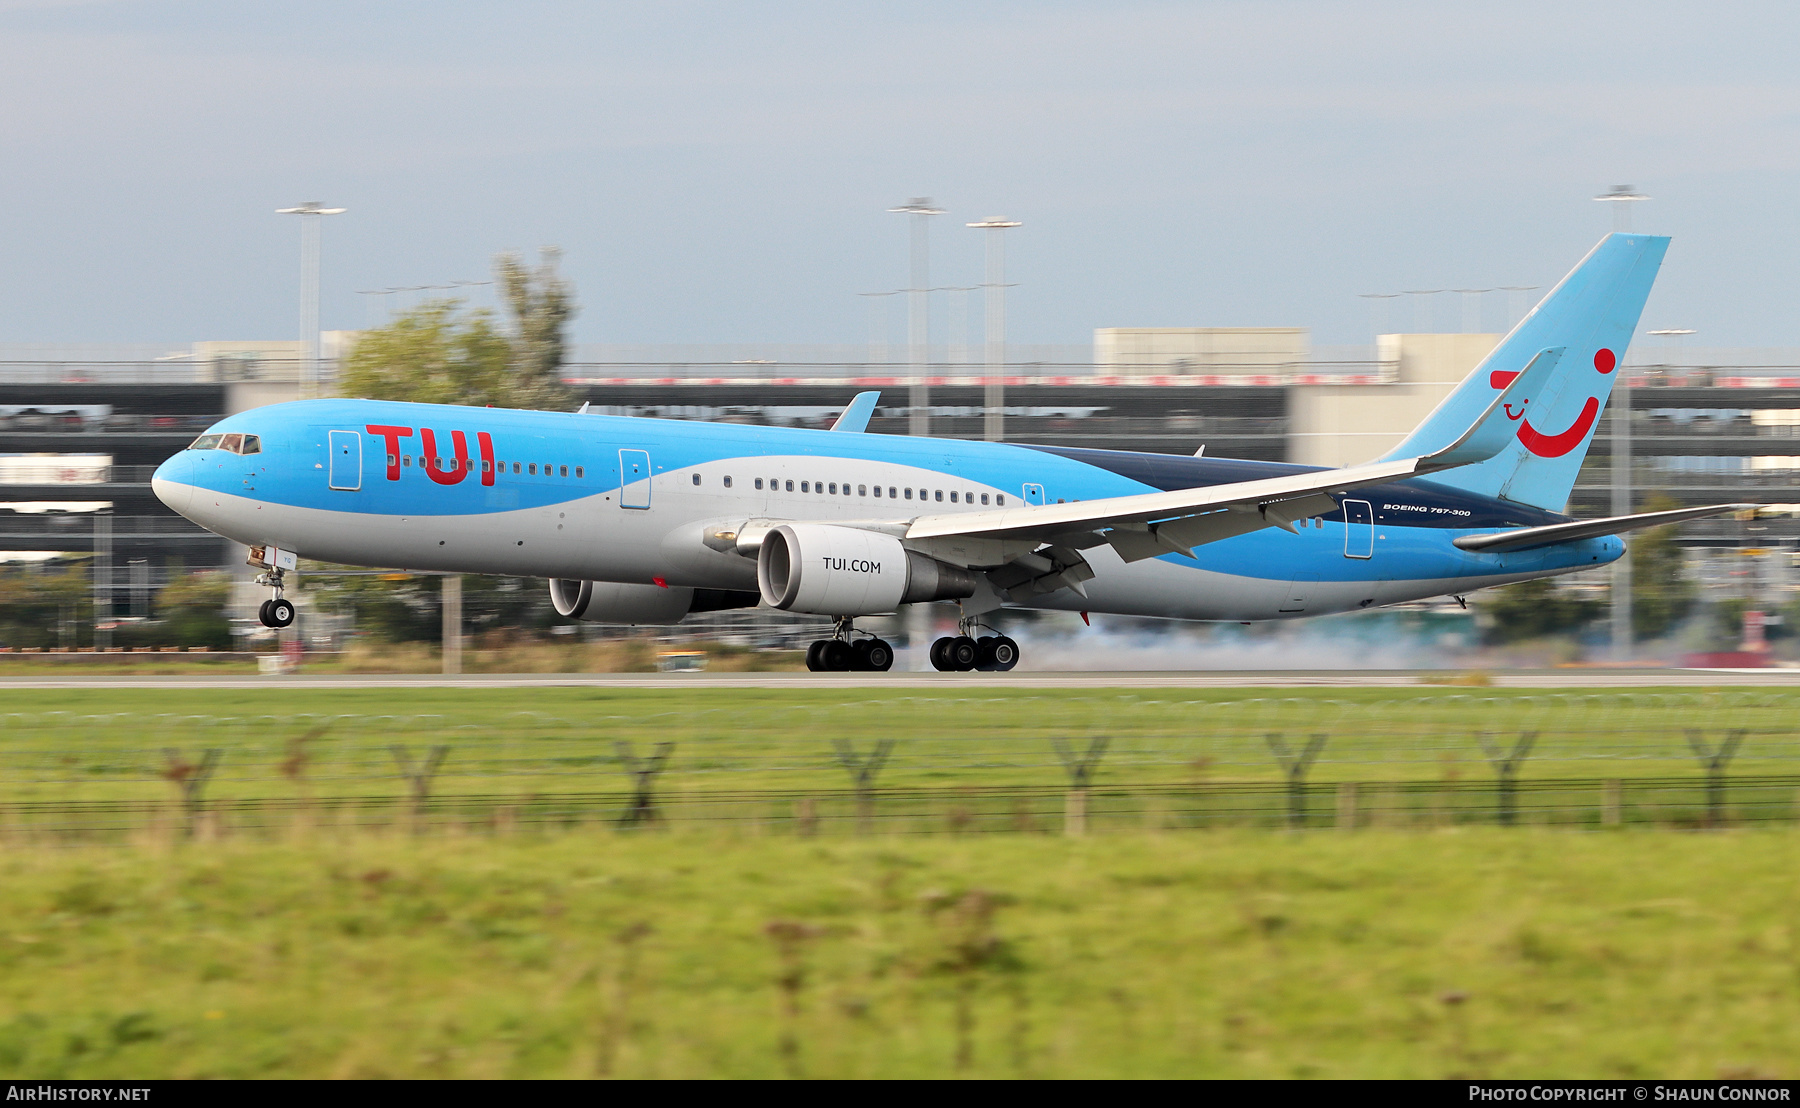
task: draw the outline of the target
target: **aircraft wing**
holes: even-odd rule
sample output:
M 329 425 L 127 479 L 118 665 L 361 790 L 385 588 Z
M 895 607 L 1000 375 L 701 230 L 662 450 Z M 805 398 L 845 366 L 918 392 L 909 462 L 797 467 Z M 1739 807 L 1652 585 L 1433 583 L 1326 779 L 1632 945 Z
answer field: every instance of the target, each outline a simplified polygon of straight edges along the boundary
M 1109 542 L 1127 562 L 1172 553 L 1190 556 L 1192 547 L 1273 525 L 1295 533 L 1294 522 L 1338 510 L 1333 494 L 1482 461 L 1504 449 L 1516 432 L 1505 406 L 1535 392 L 1550 374 L 1563 351 L 1543 350 L 1456 442 L 1429 455 L 1331 470 L 1321 470 L 1256 480 L 1055 505 L 1030 505 L 972 513 L 930 515 L 914 519 L 904 534 L 910 545 L 926 549 L 962 546 L 971 553 L 990 543 L 995 550 L 1024 542 L 1043 543 L 1079 550 Z
M 1486 534 L 1464 536 L 1453 540 L 1455 546 L 1469 551 L 1508 551 L 1621 533 L 1633 530 L 1756 508 L 1754 504 L 1726 504 L 1553 524 Z

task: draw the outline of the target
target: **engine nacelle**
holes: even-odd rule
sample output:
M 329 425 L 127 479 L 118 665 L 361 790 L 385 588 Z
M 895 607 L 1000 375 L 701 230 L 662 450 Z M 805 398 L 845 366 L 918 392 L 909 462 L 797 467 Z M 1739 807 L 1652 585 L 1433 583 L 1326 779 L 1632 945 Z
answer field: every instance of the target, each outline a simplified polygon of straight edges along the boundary
M 790 524 L 774 528 L 763 538 L 757 557 L 758 582 L 763 602 L 778 609 L 815 614 L 850 616 L 889 612 L 906 603 L 967 598 L 976 592 L 976 576 L 971 572 L 905 549 L 896 537 L 848 527 L 816 524 Z
M 563 616 L 588 622 L 619 624 L 662 625 L 679 623 L 687 614 L 756 606 L 760 600 L 757 594 L 743 591 L 551 579 L 550 590 L 553 607 Z

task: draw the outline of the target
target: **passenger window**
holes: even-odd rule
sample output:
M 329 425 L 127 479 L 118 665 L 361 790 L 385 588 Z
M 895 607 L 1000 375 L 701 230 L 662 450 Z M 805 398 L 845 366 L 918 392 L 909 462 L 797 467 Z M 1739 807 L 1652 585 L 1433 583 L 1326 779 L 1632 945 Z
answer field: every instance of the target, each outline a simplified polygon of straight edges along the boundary
M 219 448 L 234 453 L 241 453 L 243 436 L 239 434 L 225 434 L 222 439 Z
M 568 474 L 568 468 L 565 464 L 559 467 L 559 476 L 567 478 Z
M 943 490 L 935 490 L 935 500 L 938 502 L 942 502 L 944 498 Z
M 889 498 L 894 498 L 897 490 L 893 487 L 888 487 L 888 494 Z
M 831 483 L 829 486 L 829 493 L 836 496 L 838 489 L 837 483 Z
M 243 448 L 242 453 L 247 455 L 252 454 L 256 454 L 261 452 L 260 437 L 255 435 L 245 435 L 243 441 Z
M 485 460 L 482 463 L 482 472 L 486 475 L 490 470 L 491 463 Z
M 996 504 L 1000 506 L 1004 506 L 1005 502 L 1004 494 L 996 494 Z
M 950 503 L 958 503 L 958 495 L 956 491 L 951 491 L 950 496 Z
M 521 464 L 517 462 L 513 462 L 511 465 L 511 470 L 514 475 L 521 473 Z
M 692 476 L 692 484 L 698 487 L 701 483 L 701 475 L 695 472 Z
M 575 470 L 575 475 L 577 479 L 582 479 L 584 476 L 584 467 L 578 465 Z
M 389 468 L 396 468 L 398 465 L 398 457 L 392 454 L 387 454 L 387 464 Z
M 402 465 L 409 468 L 412 464 L 412 459 L 410 455 L 402 455 Z
M 785 491 L 792 492 L 794 491 L 794 481 L 790 479 L 785 482 Z
M 528 471 L 530 475 L 537 475 L 537 463 L 530 463 L 528 467 Z
M 760 478 L 756 478 L 754 481 L 754 488 L 761 491 L 764 487 L 764 479 Z
M 815 494 L 824 494 L 826 490 L 825 483 L 815 482 L 814 481 L 813 486 Z
M 723 477 L 723 486 L 726 488 L 732 488 L 732 478 L 729 474 Z
M 1057 501 L 1058 504 L 1064 504 L 1065 502 L 1064 498 L 1058 498 Z
M 858 485 L 858 496 L 867 496 L 867 487 L 863 485 Z
M 985 506 L 989 503 L 989 494 L 983 493 L 980 498 L 981 504 Z
M 800 484 L 800 491 L 803 493 L 810 491 L 810 482 L 803 480 Z M 790 489 L 791 487 L 791 481 L 790 483 Z
M 913 489 L 909 487 L 905 489 L 905 499 L 910 500 L 913 498 Z

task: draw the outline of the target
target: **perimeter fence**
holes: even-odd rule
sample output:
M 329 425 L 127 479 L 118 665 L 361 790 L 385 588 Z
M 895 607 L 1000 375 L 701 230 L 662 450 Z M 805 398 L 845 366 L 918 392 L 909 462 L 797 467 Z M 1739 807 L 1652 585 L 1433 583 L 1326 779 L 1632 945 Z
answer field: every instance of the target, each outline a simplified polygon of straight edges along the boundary
M 208 715 L 56 712 L 0 714 L 0 836 L 116 838 L 155 828 L 195 834 L 271 834 L 296 825 L 426 830 L 610 824 L 632 827 L 723 825 L 787 834 L 1097 831 L 1120 828 L 1448 826 L 1457 824 L 1718 826 L 1800 820 L 1800 694 L 1761 692 L 1242 698 L 1176 695 L 813 696 L 805 703 L 694 692 L 555 714 L 475 709 L 463 714 Z

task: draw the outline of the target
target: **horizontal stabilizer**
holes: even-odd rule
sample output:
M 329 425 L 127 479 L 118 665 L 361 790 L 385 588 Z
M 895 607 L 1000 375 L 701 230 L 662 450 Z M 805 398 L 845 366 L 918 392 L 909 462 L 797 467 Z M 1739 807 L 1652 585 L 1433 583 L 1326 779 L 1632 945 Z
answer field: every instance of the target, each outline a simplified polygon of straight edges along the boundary
M 830 429 L 834 431 L 864 432 L 871 418 L 880 394 L 877 390 L 857 393 L 850 403 L 834 423 Z
M 1754 508 L 1753 504 L 1726 504 L 1555 524 L 1487 534 L 1463 536 L 1454 540 L 1454 545 L 1468 551 L 1501 552 L 1616 534 L 1633 530 L 1670 524 Z

